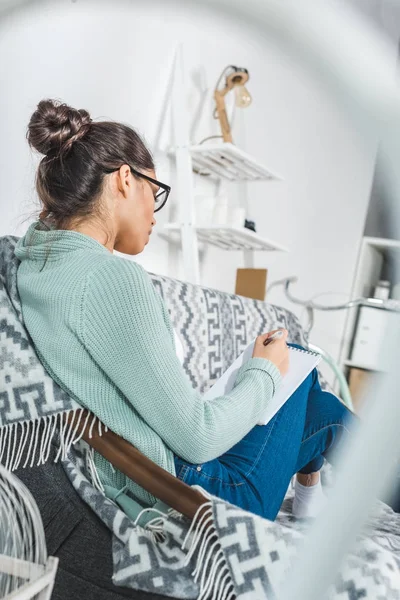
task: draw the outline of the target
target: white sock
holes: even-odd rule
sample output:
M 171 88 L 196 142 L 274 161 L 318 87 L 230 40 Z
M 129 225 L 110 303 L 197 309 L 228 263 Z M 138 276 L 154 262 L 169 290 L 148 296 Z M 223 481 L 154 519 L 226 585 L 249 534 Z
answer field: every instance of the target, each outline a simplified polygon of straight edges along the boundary
M 321 509 L 325 500 L 325 496 L 322 490 L 321 482 L 320 478 L 317 483 L 311 486 L 305 486 L 299 483 L 296 476 L 294 487 L 295 491 L 295 496 L 293 502 L 292 513 L 297 518 L 301 518 L 316 517 L 318 513 Z

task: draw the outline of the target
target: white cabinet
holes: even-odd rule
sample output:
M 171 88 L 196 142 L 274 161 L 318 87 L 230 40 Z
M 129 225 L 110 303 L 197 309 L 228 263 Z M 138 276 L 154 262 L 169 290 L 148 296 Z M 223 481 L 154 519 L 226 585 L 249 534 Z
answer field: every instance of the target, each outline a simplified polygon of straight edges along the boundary
M 356 365 L 361 368 L 377 371 L 385 370 L 385 365 L 381 359 L 381 346 L 387 331 L 395 324 L 395 320 L 400 318 L 400 314 L 398 313 L 377 308 L 362 306 L 360 309 L 350 358 L 351 364 Z
M 350 309 L 347 313 L 342 345 L 340 361 L 343 368 L 353 368 L 371 371 L 380 371 L 386 369 L 380 359 L 380 346 L 386 330 L 393 325 L 395 319 L 399 318 L 400 302 L 390 299 L 383 302 L 380 308 L 365 306 Z M 392 263 L 400 261 L 400 241 L 389 239 L 368 237 L 362 239 L 351 295 L 351 299 L 370 297 L 376 284 L 381 279 L 385 279 L 385 264 Z M 398 282 L 392 280 L 392 284 Z

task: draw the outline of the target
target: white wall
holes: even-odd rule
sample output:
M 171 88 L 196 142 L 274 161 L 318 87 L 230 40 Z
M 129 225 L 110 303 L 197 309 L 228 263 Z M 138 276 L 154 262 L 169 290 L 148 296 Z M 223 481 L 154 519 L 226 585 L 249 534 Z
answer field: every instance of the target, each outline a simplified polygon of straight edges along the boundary
M 363 229 L 375 154 L 375 145 L 363 143 L 323 89 L 259 35 L 206 10 L 164 0 L 160 2 L 119 1 L 101 2 L 81 0 L 77 2 L 37 3 L 31 8 L 21 8 L 0 22 L 0 54 L 7 57 L 0 66 L 0 140 L 0 233 L 23 233 L 27 226 L 20 218 L 32 212 L 34 195 L 32 178 L 35 164 L 24 137 L 27 123 L 38 101 L 45 97 L 58 97 L 74 106 L 87 108 L 94 117 L 108 117 L 132 124 L 145 134 L 151 144 L 154 140 L 176 44 L 183 41 L 188 75 L 188 105 L 191 115 L 195 115 L 200 95 L 199 82 L 202 74 L 211 90 L 222 69 L 229 63 L 247 67 L 251 74 L 249 88 L 254 98 L 253 105 L 237 117 L 245 124 L 246 149 L 284 177 L 283 183 L 259 183 L 249 185 L 250 216 L 256 220 L 258 231 L 290 248 L 290 254 L 257 254 L 256 266 L 269 268 L 269 282 L 290 275 L 297 275 L 300 280 L 294 291 L 305 298 L 329 292 L 324 301 L 346 300 L 349 295 L 359 243 Z M 233 292 L 236 268 L 242 266 L 242 254 L 209 249 L 203 267 L 204 284 Z M 319 313 L 313 333 L 313 340 L 337 357 L 345 315 Z M 153 236 L 152 243 L 138 259 L 148 270 L 180 276 L 180 268 L 164 241 Z M 211 117 L 210 98 L 193 141 L 197 142 L 204 137 L 218 131 Z M 168 160 L 158 152 L 160 179 L 172 179 Z M 270 301 L 288 306 L 301 316 L 302 311 L 285 301 L 279 289 L 271 290 Z M 170 126 L 168 120 L 161 137 L 162 149 L 170 143 Z M 210 188 L 210 183 L 198 180 L 199 190 Z M 167 209 L 159 218 L 160 227 L 168 218 Z

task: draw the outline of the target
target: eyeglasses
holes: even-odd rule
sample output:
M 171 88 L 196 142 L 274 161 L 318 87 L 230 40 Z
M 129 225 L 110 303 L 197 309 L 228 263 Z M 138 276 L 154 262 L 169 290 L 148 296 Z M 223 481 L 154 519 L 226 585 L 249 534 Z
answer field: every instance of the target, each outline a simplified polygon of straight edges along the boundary
M 155 207 L 154 212 L 157 212 L 162 209 L 165 205 L 168 199 L 171 189 L 171 187 L 137 171 L 131 167 L 131 172 L 137 176 L 146 180 L 157 186 L 161 189 L 155 196 Z
M 160 182 L 138 171 L 129 165 L 132 173 L 138 177 L 144 179 L 157 186 L 159 190 L 154 198 L 155 204 L 154 212 L 157 212 L 162 209 L 165 205 L 168 199 L 171 189 L 171 187 L 166 184 Z M 105 172 L 110 173 L 117 171 L 119 168 L 117 169 L 106 169 Z

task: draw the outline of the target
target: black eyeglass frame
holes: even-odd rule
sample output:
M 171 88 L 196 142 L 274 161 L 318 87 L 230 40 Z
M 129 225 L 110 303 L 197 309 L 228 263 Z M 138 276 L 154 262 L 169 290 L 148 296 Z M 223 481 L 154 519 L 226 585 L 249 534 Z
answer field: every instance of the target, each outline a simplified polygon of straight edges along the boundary
M 160 211 L 165 205 L 168 199 L 169 195 L 171 191 L 171 187 L 170 186 L 152 178 L 138 171 L 129 165 L 132 173 L 138 177 L 150 182 L 162 189 L 164 191 L 156 193 L 155 201 L 160 194 L 165 192 L 165 199 L 160 207 L 155 208 L 154 212 Z M 116 169 L 112 169 L 106 170 L 107 173 L 111 173 L 120 169 L 118 168 Z

